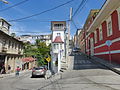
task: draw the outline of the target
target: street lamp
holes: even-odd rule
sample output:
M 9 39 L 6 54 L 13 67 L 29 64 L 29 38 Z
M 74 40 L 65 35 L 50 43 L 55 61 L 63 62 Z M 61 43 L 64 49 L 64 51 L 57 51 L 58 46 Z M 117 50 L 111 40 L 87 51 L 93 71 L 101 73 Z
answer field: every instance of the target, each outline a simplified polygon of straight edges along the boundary
M 1 1 L 6 4 L 8 4 L 8 1 L 4 0 L 0 0 Z

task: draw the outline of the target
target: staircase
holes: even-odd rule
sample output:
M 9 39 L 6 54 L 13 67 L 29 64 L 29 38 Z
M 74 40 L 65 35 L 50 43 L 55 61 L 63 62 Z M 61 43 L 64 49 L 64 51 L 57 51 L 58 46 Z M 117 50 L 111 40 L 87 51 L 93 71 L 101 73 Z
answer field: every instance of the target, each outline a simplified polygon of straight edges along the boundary
M 65 57 L 61 60 L 61 70 L 59 71 L 64 72 L 66 70 L 67 70 L 68 67 Z

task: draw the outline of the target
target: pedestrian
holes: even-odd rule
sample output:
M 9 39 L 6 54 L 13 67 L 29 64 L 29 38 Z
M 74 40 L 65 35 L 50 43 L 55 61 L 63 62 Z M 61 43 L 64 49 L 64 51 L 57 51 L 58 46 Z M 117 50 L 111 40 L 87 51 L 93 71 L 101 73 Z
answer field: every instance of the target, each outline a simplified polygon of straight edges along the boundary
M 19 73 L 21 69 L 19 66 L 17 66 L 16 71 L 16 76 L 19 76 Z
M 8 65 L 8 75 L 11 71 L 11 67 L 12 66 Z

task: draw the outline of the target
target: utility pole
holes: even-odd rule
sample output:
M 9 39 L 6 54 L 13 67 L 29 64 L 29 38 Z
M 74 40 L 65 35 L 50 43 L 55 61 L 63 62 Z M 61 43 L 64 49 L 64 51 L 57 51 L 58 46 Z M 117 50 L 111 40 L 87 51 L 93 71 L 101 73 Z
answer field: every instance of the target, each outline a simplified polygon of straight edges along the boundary
M 70 41 L 70 25 L 72 18 L 72 6 L 70 9 L 70 15 L 67 26 L 68 32 L 68 36 L 66 42 L 67 42 L 66 45 L 66 59 L 67 63 L 66 61 L 67 65 L 68 67 L 69 58 L 68 58 L 70 50 L 69 52 L 69 49 L 70 45 L 69 47 Z
M 68 40 L 70 40 L 70 25 L 72 18 L 72 6 L 70 9 L 70 20 L 68 22 Z
M 8 1 L 4 0 L 0 0 L 2 2 L 6 4 L 8 4 Z

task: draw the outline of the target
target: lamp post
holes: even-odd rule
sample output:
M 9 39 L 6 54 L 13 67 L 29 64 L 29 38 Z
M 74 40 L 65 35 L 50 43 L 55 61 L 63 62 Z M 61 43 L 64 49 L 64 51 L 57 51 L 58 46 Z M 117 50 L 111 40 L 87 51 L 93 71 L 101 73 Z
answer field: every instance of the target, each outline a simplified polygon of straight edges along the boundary
M 8 4 L 8 1 L 4 0 L 0 0 L 2 2 L 6 4 Z

